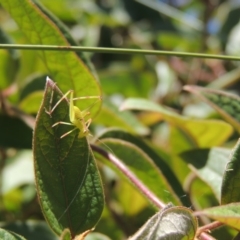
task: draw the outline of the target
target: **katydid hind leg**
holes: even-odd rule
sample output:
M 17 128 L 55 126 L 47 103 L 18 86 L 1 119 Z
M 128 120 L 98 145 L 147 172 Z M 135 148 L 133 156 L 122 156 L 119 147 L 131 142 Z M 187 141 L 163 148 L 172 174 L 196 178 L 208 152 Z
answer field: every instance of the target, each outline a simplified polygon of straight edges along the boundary
M 75 128 L 74 128 L 71 130 L 67 132 L 60 137 L 61 139 L 65 137 L 74 131 L 78 129 L 76 126 Z
M 73 124 L 68 122 L 64 122 L 60 121 L 61 122 L 58 122 L 52 125 L 52 127 L 54 127 L 61 124 L 64 125 L 74 126 L 73 125 Z M 79 128 L 76 127 L 71 130 L 67 132 L 60 137 L 61 139 L 65 137 L 71 133 L 75 130 Z
M 68 122 L 58 121 L 60 122 L 57 122 L 51 126 L 54 127 L 60 124 L 65 125 L 71 125 L 72 127 L 73 124 Z

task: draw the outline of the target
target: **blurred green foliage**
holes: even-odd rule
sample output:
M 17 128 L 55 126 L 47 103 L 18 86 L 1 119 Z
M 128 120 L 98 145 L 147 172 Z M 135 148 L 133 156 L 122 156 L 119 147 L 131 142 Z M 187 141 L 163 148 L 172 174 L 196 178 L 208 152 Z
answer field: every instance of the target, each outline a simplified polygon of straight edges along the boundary
M 228 185 L 228 179 L 223 179 L 222 162 L 226 163 L 230 160 L 227 154 L 233 147 L 238 137 L 239 118 L 235 109 L 240 102 L 238 97 L 232 101 L 228 94 L 225 99 L 230 106 L 222 109 L 219 101 L 210 99 L 204 89 L 212 87 L 239 95 L 239 63 L 212 59 L 197 59 L 157 56 L 97 53 L 75 54 L 71 56 L 63 52 L 49 52 L 48 58 L 40 51 L 1 50 L 0 55 L 0 214 L 1 227 L 15 232 L 29 239 L 55 239 L 48 227 L 43 221 L 44 217 L 39 206 L 34 186 L 32 150 L 32 128 L 41 102 L 47 75 L 57 76 L 55 80 L 64 92 L 75 87 L 83 96 L 92 93 L 96 95 L 102 93 L 103 101 L 101 111 L 98 104 L 95 109 L 96 117 L 90 127 L 92 134 L 103 140 L 95 142 L 114 154 L 121 156 L 118 150 L 126 148 L 124 163 L 133 168 L 133 172 L 138 172 L 138 161 L 141 166 L 147 164 L 145 176 L 138 176 L 150 189 L 157 189 L 163 186 L 156 195 L 165 203 L 171 202 L 198 210 L 218 205 L 221 200 L 221 184 Z M 190 0 L 176 1 L 156 1 L 157 7 L 153 8 L 149 1 L 111 0 L 40 0 L 44 10 L 51 13 L 51 21 L 57 24 L 55 30 L 72 45 L 144 49 L 240 55 L 240 27 L 239 23 L 240 5 L 231 1 Z M 88 239 L 123 239 L 135 233 L 156 210 L 116 169 L 95 153 L 97 158 L 105 189 L 106 205 L 100 221 L 95 230 L 103 234 Z M 0 6 L 0 43 L 30 44 L 29 36 L 33 38 L 40 29 L 36 25 L 36 31 L 31 31 L 26 34 L 27 30 L 17 24 L 4 8 Z M 75 74 L 80 64 L 85 70 L 85 64 L 90 70 L 89 85 L 81 87 L 81 75 L 77 80 L 72 76 L 63 73 L 68 71 L 61 66 L 68 66 L 68 59 L 79 59 L 79 55 L 83 62 L 74 63 L 69 67 Z M 211 234 L 219 239 L 232 239 L 237 233 L 229 227 L 225 227 Z M 213 107 L 215 111 L 200 99 L 182 90 L 183 85 L 198 85 L 204 87 L 194 92 Z M 209 223 L 209 218 L 200 217 L 199 226 Z M 55 39 L 44 39 L 52 44 L 63 44 Z M 50 57 L 58 60 L 59 66 L 49 61 Z M 99 80 L 100 89 L 97 82 L 92 83 L 92 75 Z M 135 156 L 134 162 L 128 162 L 131 156 Z M 156 182 L 148 181 L 148 177 L 153 177 Z M 211 98 L 220 94 L 213 91 Z M 232 117 L 238 123 L 232 124 Z M 150 175 L 157 172 L 159 177 Z M 121 112 L 120 107 L 125 110 Z

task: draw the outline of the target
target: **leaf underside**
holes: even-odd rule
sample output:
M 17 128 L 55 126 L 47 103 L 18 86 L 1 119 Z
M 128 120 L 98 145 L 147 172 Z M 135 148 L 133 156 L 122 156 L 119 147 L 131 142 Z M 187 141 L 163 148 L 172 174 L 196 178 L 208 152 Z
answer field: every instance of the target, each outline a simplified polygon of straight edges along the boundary
M 183 87 L 185 90 L 190 92 L 196 95 L 211 106 L 212 107 L 228 122 L 239 132 L 240 132 L 240 98 L 236 95 L 222 91 L 195 86 L 187 85 Z
M 188 208 L 182 207 L 172 207 L 171 205 L 167 205 L 164 209 L 157 213 L 153 216 L 139 229 L 137 233 L 128 240 L 156 240 L 156 239 L 160 240 L 183 239 L 190 240 L 194 239 L 195 234 L 197 227 L 197 222 L 196 217 L 193 216 Z
M 15 233 L 5 230 L 0 228 L 0 239 L 15 240 L 26 240 L 25 238 Z
M 51 114 L 47 113 L 63 95 L 51 80 L 47 82 L 43 101 L 38 114 L 34 134 L 33 148 L 34 154 L 34 162 L 37 190 L 40 204 L 44 215 L 51 228 L 60 236 L 65 228 L 70 230 L 72 237 L 94 227 L 101 215 L 103 209 L 104 201 L 102 186 L 98 170 L 96 166 L 94 158 L 86 138 L 78 138 L 78 129 L 61 139 L 59 138 L 74 127 L 60 124 L 55 127 L 52 127 L 53 124 L 60 121 L 69 122 L 69 106 L 67 101 L 63 100 Z

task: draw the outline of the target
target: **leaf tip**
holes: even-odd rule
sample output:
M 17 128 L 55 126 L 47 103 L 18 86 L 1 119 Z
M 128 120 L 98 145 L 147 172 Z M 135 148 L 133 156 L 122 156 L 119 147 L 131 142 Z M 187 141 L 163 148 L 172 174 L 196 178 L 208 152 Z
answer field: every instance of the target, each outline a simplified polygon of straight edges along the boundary
M 53 88 L 53 87 L 55 84 L 53 80 L 48 77 L 50 76 L 47 76 L 46 79 L 46 85 Z

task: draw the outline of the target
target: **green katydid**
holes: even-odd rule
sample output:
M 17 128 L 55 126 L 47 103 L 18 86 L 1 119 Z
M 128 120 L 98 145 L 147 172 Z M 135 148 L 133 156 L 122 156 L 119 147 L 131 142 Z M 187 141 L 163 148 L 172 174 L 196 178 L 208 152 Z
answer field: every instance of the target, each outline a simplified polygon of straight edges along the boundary
M 79 129 L 79 133 L 78 138 L 81 138 L 86 137 L 90 135 L 89 128 L 90 125 L 92 121 L 91 117 L 86 120 L 86 119 L 90 114 L 90 108 L 94 106 L 95 102 L 86 109 L 81 111 L 77 106 L 75 106 L 73 102 L 76 100 L 90 99 L 94 99 L 101 100 L 101 96 L 89 96 L 79 97 L 73 98 L 73 90 L 69 90 L 66 94 L 64 94 L 62 98 L 57 102 L 51 110 L 46 113 L 51 114 L 61 102 L 62 101 L 70 94 L 69 105 L 69 116 L 70 122 L 65 122 L 59 121 L 52 125 L 52 127 L 54 127 L 60 124 L 75 126 L 74 128 L 61 136 L 60 138 L 62 138 L 66 136 L 72 132 L 78 129 Z

